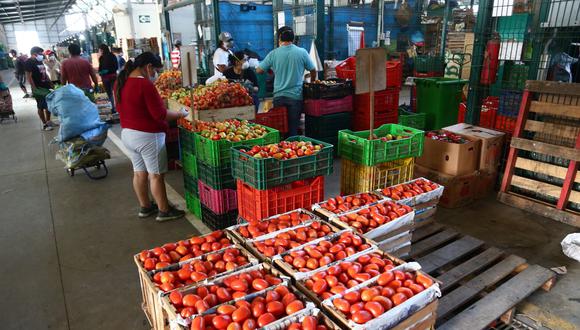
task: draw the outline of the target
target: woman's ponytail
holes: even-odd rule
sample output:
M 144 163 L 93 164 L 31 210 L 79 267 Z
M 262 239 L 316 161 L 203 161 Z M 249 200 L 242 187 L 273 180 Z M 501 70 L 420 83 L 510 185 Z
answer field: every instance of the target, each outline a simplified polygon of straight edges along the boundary
M 124 86 L 130 74 L 135 68 L 134 63 L 132 60 L 128 60 L 125 64 L 123 70 L 121 70 L 116 80 L 115 94 L 117 103 L 121 102 L 121 93 Z
M 156 68 L 163 68 L 160 57 L 150 52 L 144 52 L 135 58 L 135 60 L 130 60 L 126 62 L 124 68 L 119 74 L 116 81 L 116 86 L 115 91 L 116 101 L 118 104 L 121 100 L 121 96 L 122 90 L 127 81 L 131 72 L 138 68 L 144 67 L 150 64 Z

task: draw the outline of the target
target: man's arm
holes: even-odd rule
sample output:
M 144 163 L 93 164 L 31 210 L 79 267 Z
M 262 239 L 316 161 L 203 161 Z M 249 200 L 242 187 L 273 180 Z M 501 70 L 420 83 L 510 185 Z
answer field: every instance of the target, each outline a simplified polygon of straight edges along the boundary
M 95 90 L 98 86 L 98 79 L 94 69 L 92 66 L 92 65 L 89 64 L 90 68 L 90 74 L 91 80 L 92 80 L 94 84 L 94 85 Z
M 67 75 L 66 66 L 64 62 L 64 60 L 61 66 L 61 78 L 60 80 L 62 85 L 64 85 L 66 84 L 68 79 Z
M 36 87 L 32 78 L 32 73 L 30 71 L 26 71 L 26 77 L 31 86 L 32 90 L 36 89 Z
M 272 52 L 270 52 L 263 61 L 259 63 L 260 64 L 256 67 L 256 71 L 259 75 L 260 74 L 267 72 L 271 67 L 272 63 Z

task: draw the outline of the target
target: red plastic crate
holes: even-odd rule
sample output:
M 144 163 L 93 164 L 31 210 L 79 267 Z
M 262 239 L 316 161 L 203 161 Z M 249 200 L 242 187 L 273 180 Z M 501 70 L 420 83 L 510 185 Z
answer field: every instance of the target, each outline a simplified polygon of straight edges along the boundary
M 351 95 L 343 98 L 337 99 L 310 99 L 304 100 L 304 112 L 309 115 L 319 117 L 325 115 L 344 112 L 349 112 L 353 111 L 353 99 Z
M 231 189 L 216 190 L 205 184 L 200 180 L 198 180 L 199 194 L 199 198 L 202 204 L 203 204 L 209 209 L 217 215 L 221 215 L 237 209 L 237 195 L 235 190 Z
M 287 109 L 284 107 L 276 107 L 278 108 L 273 108 L 267 112 L 257 114 L 253 122 L 261 125 L 276 129 L 282 134 L 288 134 L 288 128 Z
M 324 200 L 324 177 L 320 176 L 314 178 L 298 181 L 288 184 L 265 190 L 259 190 L 254 188 L 237 179 L 237 192 L 239 216 L 243 219 L 250 222 L 255 221 L 259 221 L 265 218 L 300 208 L 310 209 L 311 205 Z
M 378 128 L 382 125 L 390 123 L 398 123 L 398 110 L 393 112 L 379 114 L 375 114 L 374 123 L 374 128 Z M 359 131 L 368 130 L 370 127 L 370 118 L 368 114 L 361 114 L 355 113 L 353 120 L 353 131 Z
M 497 113 L 497 107 L 495 108 L 491 107 L 491 106 L 484 103 L 481 108 L 480 115 L 479 126 L 481 127 L 493 129 L 495 125 Z M 465 121 L 467 110 L 465 102 L 459 104 L 458 119 L 457 123 L 464 123 Z
M 421 72 L 413 71 L 413 77 L 420 78 L 426 78 L 437 77 L 441 77 L 443 76 L 443 72 L 433 72 L 435 71 L 427 72 Z
M 374 99 L 375 107 L 375 113 L 380 113 L 392 111 L 398 112 L 399 102 L 399 96 L 400 90 L 398 89 L 391 88 L 381 91 L 374 93 L 375 101 Z M 370 93 L 355 95 L 354 102 L 354 111 L 360 113 L 370 113 Z
M 402 68 L 401 61 L 386 61 L 386 70 L 387 88 L 391 87 L 400 89 L 402 85 Z M 338 64 L 335 69 L 336 69 L 337 77 L 343 79 L 349 79 L 353 81 L 354 86 L 356 82 L 356 57 L 349 57 L 344 61 Z
M 459 106 L 457 123 L 465 123 L 465 119 L 467 110 L 466 105 L 465 103 L 460 103 Z
M 498 114 L 496 116 L 495 125 L 495 129 L 501 131 L 510 135 L 510 137 L 513 133 L 515 129 L 517 118 L 514 118 Z

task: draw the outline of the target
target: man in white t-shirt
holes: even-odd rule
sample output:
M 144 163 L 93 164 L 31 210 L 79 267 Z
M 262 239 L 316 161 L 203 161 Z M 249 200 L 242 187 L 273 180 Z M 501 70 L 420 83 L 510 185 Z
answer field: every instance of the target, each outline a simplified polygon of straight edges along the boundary
M 229 67 L 229 55 L 234 53 L 231 50 L 233 47 L 234 40 L 229 32 L 222 32 L 219 36 L 219 42 L 218 47 L 214 53 L 213 58 L 213 64 L 216 70 L 216 71 L 223 72 Z

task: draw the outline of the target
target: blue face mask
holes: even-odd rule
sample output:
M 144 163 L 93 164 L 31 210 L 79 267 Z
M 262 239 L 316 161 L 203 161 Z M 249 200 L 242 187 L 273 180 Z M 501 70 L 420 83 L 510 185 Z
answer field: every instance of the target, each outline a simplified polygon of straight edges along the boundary
M 158 76 L 158 72 L 156 71 L 154 71 L 154 75 L 151 77 L 150 75 L 149 79 L 153 82 L 155 82 L 157 80 Z

